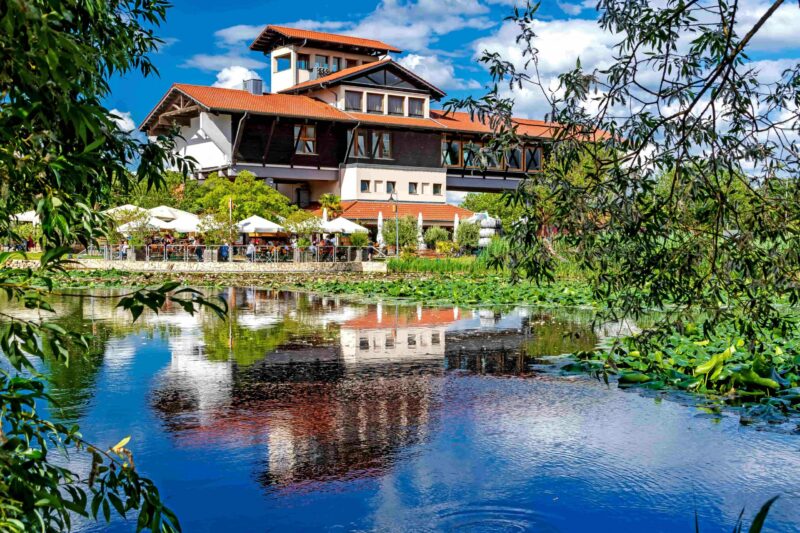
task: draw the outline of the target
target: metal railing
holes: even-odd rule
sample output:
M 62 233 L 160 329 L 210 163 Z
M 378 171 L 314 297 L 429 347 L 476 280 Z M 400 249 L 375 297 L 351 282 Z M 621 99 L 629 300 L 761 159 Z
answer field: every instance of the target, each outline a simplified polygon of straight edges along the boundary
M 385 252 L 373 246 L 363 247 L 325 245 L 318 246 L 296 247 L 289 245 L 262 245 L 251 247 L 244 245 L 235 245 L 227 247 L 227 255 L 222 246 L 192 245 L 163 245 L 159 244 L 136 247 L 120 245 L 106 245 L 94 250 L 87 250 L 79 254 L 78 258 L 95 256 L 111 261 L 197 262 L 239 262 L 272 263 L 325 262 L 349 262 L 382 260 L 387 257 Z

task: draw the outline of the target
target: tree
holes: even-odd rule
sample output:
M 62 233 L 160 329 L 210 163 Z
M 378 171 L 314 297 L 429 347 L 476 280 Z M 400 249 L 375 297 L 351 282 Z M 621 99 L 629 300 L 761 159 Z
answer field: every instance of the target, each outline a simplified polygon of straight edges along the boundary
M 398 224 L 399 226 L 399 243 L 401 248 L 411 246 L 416 247 L 417 243 L 417 219 L 412 216 L 409 215 L 399 218 Z M 396 244 L 396 223 L 392 220 L 388 220 L 384 222 L 383 231 L 384 241 L 387 246 L 394 247 Z
M 225 243 L 232 244 L 237 237 L 240 231 L 235 222 L 230 221 L 227 214 L 216 213 L 203 216 L 199 225 L 199 233 L 202 234 L 205 244 L 210 245 L 219 245 Z
M 336 218 L 342 214 L 342 209 L 341 200 L 339 196 L 330 193 L 326 193 L 321 195 L 319 199 L 320 207 L 324 209 L 327 209 L 329 218 Z
M 309 211 L 303 210 L 297 210 L 288 216 L 282 221 L 282 225 L 291 233 L 303 238 L 307 238 L 316 233 L 321 233 L 321 219 Z
M 510 228 L 513 223 L 517 221 L 523 216 L 525 206 L 515 203 L 513 195 L 505 195 L 501 193 L 468 193 L 461 203 L 461 207 L 474 212 L 486 212 L 491 216 L 501 220 L 503 228 Z
M 537 75 L 538 53 L 533 23 L 538 5 L 515 10 L 511 19 L 519 28 L 518 42 L 524 61 L 515 64 L 495 53 L 485 52 L 480 59 L 492 73 L 495 84 L 486 96 L 450 101 L 448 109 L 464 108 L 494 128 L 487 145 L 501 150 L 520 142 L 513 116 L 513 90 L 539 90 L 551 110 L 548 118 L 556 123 L 550 153 L 557 163 L 547 172 L 531 174 L 516 195 L 525 206 L 533 191 L 544 192 L 553 204 L 549 214 L 528 208 L 512 239 L 512 268 L 542 282 L 552 278 L 554 264 L 543 231 L 551 223 L 559 228 L 558 239 L 573 247 L 591 277 L 596 295 L 608 304 L 607 316 L 638 316 L 654 308 L 665 309 L 658 331 L 701 311 L 707 332 L 722 320 L 731 320 L 747 335 L 779 325 L 785 330 L 793 326 L 779 300 L 800 305 L 800 253 L 800 196 L 798 134 L 800 130 L 800 64 L 793 65 L 766 83 L 746 54 L 754 37 L 785 2 L 776 0 L 753 22 L 747 22 L 737 3 L 671 0 L 664 3 L 599 0 L 599 27 L 615 34 L 614 57 L 607 68 L 586 71 L 578 60 L 575 68 L 561 75 L 557 92 Z M 581 185 L 569 179 L 579 166 L 585 171 Z
M 47 298 L 56 273 L 65 272 L 66 256 L 74 243 L 91 244 L 104 235 L 107 220 L 94 208 L 111 204 L 115 190 L 128 191 L 139 185 L 154 189 L 165 186 L 164 173 L 170 167 L 187 174 L 193 162 L 173 155 L 174 141 L 163 135 L 155 143 L 144 143 L 124 132 L 102 102 L 109 94 L 109 76 L 137 71 L 146 77 L 156 71 L 148 55 L 161 43 L 153 34 L 166 15 L 167 3 L 163 0 L 85 0 L 80 2 L 59 0 L 7 0 L 0 8 L 0 176 L 3 192 L 0 207 L 0 238 L 18 241 L 20 236 L 11 215 L 34 208 L 40 220 L 38 240 L 43 252 L 37 269 L 16 269 L 9 261 L 13 254 L 0 253 L 0 279 L 7 302 L 0 327 L 0 348 L 5 360 L 0 373 L 0 423 L 3 429 L 0 459 L 0 529 L 15 531 L 69 531 L 74 515 L 110 518 L 112 513 L 138 514 L 137 527 L 172 532 L 179 528 L 177 518 L 163 503 L 154 484 L 135 469 L 127 437 L 114 444 L 92 445 L 75 428 L 42 419 L 39 409 L 49 401 L 45 382 L 18 371 L 34 369 L 32 358 L 77 359 L 89 350 L 92 340 L 87 334 L 60 324 Z M 192 313 L 198 305 L 208 305 L 222 315 L 224 308 L 190 289 L 177 290 L 177 284 L 167 283 L 157 288 L 136 290 L 121 298 L 119 305 L 130 312 L 134 320 L 147 308 L 156 312 L 169 299 Z M 53 449 L 67 451 L 91 464 L 88 477 L 53 459 Z M 38 309 L 43 318 L 22 318 L 19 309 Z
M 113 205 L 104 206 L 109 208 L 128 203 L 147 209 L 164 205 L 191 212 L 198 210 L 196 205 L 202 192 L 202 184 L 196 180 L 187 178 L 179 172 L 167 170 L 164 174 L 164 186 L 156 188 L 148 188 L 146 183 L 134 183 L 127 191 L 117 190 L 115 195 L 111 199 Z
M 233 220 L 238 221 L 256 215 L 275 221 L 292 213 L 296 208 L 291 205 L 288 198 L 269 186 L 262 180 L 258 179 L 251 172 L 243 171 L 233 180 L 218 175 L 214 173 L 206 180 L 200 191 L 201 195 L 197 201 L 197 206 L 206 213 L 218 213 L 227 215 L 229 211 L 229 201 L 233 203 Z
M 456 232 L 455 241 L 460 248 L 467 248 L 465 249 L 477 248 L 480 235 L 480 226 L 477 224 L 464 221 L 460 223 Z
M 424 236 L 424 241 L 428 248 L 429 249 L 436 249 L 436 243 L 450 240 L 450 236 L 447 230 L 441 227 L 437 226 L 431 226 L 425 231 Z

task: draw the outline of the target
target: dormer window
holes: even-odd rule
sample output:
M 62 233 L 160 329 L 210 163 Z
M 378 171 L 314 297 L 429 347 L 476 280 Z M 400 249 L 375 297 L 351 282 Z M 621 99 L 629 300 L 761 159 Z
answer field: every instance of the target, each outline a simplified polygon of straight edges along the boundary
M 388 113 L 391 115 L 404 115 L 404 97 L 398 96 L 394 96 L 390 95 L 388 98 Z
M 373 94 L 367 93 L 367 111 L 371 113 L 383 113 L 384 105 L 384 96 L 381 94 Z
M 297 68 L 300 70 L 310 70 L 310 56 L 307 54 L 297 54 Z
M 416 117 L 424 117 L 424 99 L 418 98 L 408 98 L 408 112 L 409 116 Z

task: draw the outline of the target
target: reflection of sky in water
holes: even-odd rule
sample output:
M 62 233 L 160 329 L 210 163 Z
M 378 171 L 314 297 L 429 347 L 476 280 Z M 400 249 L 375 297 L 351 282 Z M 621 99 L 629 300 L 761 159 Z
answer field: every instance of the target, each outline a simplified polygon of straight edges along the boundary
M 78 420 L 86 437 L 110 445 L 129 433 L 138 465 L 155 480 L 188 531 L 315 531 L 319 530 L 438 531 L 692 531 L 695 507 L 704 532 L 729 531 L 743 505 L 749 517 L 770 495 L 783 494 L 770 517 L 768 531 L 796 531 L 800 464 L 798 437 L 741 428 L 732 415 L 714 423 L 690 407 L 609 388 L 591 379 L 532 375 L 519 347 L 540 355 L 598 342 L 584 311 L 542 311 L 526 308 L 486 310 L 350 304 L 340 298 L 315 298 L 254 290 L 224 292 L 232 308 L 232 322 L 221 322 L 204 312 L 193 318 L 171 309 L 158 316 L 148 315 L 131 328 L 109 300 L 64 301 L 56 305 L 60 313 L 97 330 L 105 340 L 101 357 L 72 372 L 50 365 L 65 418 Z M 133 531 L 134 524 L 117 522 L 111 531 Z M 85 530 L 107 531 L 106 525 L 83 524 Z

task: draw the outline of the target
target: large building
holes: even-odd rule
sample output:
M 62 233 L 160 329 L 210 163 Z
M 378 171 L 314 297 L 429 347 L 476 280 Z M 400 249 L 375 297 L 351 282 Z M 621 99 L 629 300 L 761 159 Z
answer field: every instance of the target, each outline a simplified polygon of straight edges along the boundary
M 391 54 L 402 53 L 397 47 L 375 40 L 269 25 L 249 47 L 270 57 L 270 92 L 265 93 L 262 80 L 247 80 L 240 90 L 176 83 L 168 90 L 139 128 L 150 135 L 160 134 L 177 124 L 181 129 L 180 152 L 198 160 L 200 180 L 215 172 L 232 178 L 245 169 L 262 178 L 301 207 L 312 207 L 324 192 L 340 196 L 346 217 L 370 224 L 382 211 L 384 217 L 393 216 L 393 204 L 397 203 L 399 214 L 423 215 L 426 224 L 450 225 L 456 213 L 462 218 L 472 213 L 446 203 L 447 191 L 498 191 L 515 188 L 524 173 L 540 170 L 543 145 L 552 134 L 552 125 L 539 121 L 518 119 L 517 126 L 527 143 L 497 158 L 491 168 L 481 169 L 472 154 L 492 128 L 464 113 L 446 113 L 435 108 L 446 93 L 392 59 Z

